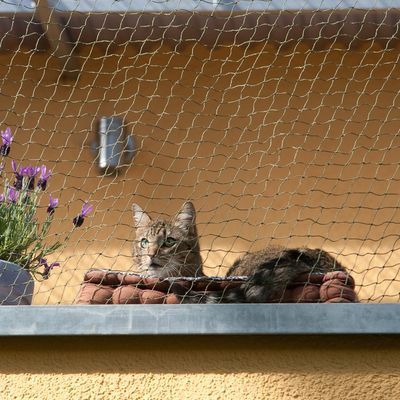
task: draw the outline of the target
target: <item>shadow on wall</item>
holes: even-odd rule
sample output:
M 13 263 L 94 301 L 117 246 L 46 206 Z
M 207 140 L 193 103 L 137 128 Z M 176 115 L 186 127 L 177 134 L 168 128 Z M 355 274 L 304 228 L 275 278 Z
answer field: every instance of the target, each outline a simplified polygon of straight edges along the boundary
M 243 373 L 256 374 L 261 373 L 288 374 L 302 372 L 306 374 L 336 374 L 340 375 L 376 373 L 378 368 L 380 374 L 400 374 L 400 345 L 396 338 L 389 336 L 278 336 L 252 336 L 190 336 L 161 336 L 114 337 L 36 337 L 34 347 L 30 339 L 12 338 L 3 338 L 2 354 L 10 360 L 0 365 L 0 374 L 19 373 L 45 374 L 52 373 L 127 373 L 186 374 L 203 373 L 225 374 L 234 373 Z M 311 350 L 318 352 L 317 358 Z

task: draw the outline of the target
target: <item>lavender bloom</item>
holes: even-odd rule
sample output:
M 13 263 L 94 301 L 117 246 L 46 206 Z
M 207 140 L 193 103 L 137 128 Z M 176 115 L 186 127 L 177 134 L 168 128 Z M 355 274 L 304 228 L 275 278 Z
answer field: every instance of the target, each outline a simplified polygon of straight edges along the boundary
M 4 194 L 0 194 L 0 203 L 3 203 L 5 200 L 5 198 Z
M 47 182 L 51 175 L 52 175 L 52 171 L 51 170 L 47 170 L 47 167 L 44 165 L 42 165 L 40 169 L 40 174 L 37 185 L 39 187 L 44 191 L 45 190 L 47 186 Z
M 11 163 L 12 164 L 12 168 L 16 177 L 16 179 L 13 185 L 15 189 L 20 190 L 22 190 L 23 184 L 23 180 L 22 169 L 19 170 L 21 171 L 18 171 L 16 163 L 13 159 Z
M 9 189 L 8 196 L 8 201 L 12 203 L 16 203 L 18 201 L 19 193 L 14 187 L 10 187 Z
M 36 175 L 40 172 L 40 168 L 31 166 L 23 167 L 18 170 L 16 163 L 13 159 L 12 161 L 12 168 L 14 172 L 16 179 L 13 186 L 18 190 L 22 190 L 23 188 L 23 179 L 26 175 L 27 179 L 27 187 L 30 191 L 34 189 L 34 183 Z
M 57 199 L 59 198 L 53 198 L 51 194 L 50 193 L 50 197 L 49 204 L 47 209 L 47 213 L 50 215 L 53 215 L 55 211 L 55 209 L 58 205 L 59 200 Z
M 9 154 L 10 150 L 11 143 L 13 139 L 12 132 L 11 134 L 11 130 L 9 127 L 4 131 L 0 131 L 1 133 L 2 144 L 0 147 L 0 154 L 4 156 L 6 156 Z
M 42 274 L 42 275 L 44 279 L 48 279 L 50 275 L 51 270 L 55 267 L 60 266 L 60 263 L 56 262 L 52 263 L 49 265 L 46 259 L 42 258 L 41 258 L 39 262 L 39 266 L 44 266 L 44 270 Z
M 94 206 L 87 203 L 89 202 L 84 202 L 81 213 L 76 217 L 73 219 L 73 223 L 76 227 L 80 227 L 83 223 L 84 222 L 84 218 L 92 211 L 93 207 Z
M 23 167 L 21 170 L 22 174 L 29 177 L 34 177 L 39 173 L 40 169 L 39 167 L 27 166 L 28 167 Z
M 8 126 L 5 131 L 1 131 L 1 135 L 3 144 L 10 146 L 13 139 L 12 132 L 11 134 L 11 130 Z
M 31 166 L 29 166 L 21 169 L 22 173 L 23 176 L 27 176 L 28 180 L 27 188 L 30 190 L 33 190 L 35 186 L 35 178 L 38 173 L 40 170 L 39 168 Z

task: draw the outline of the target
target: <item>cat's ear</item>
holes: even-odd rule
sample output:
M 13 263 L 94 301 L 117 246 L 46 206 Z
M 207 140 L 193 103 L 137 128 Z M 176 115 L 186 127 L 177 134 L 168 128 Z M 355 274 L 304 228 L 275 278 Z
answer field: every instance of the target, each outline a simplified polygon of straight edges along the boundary
M 134 223 L 135 228 L 138 228 L 146 226 L 150 224 L 151 223 L 151 219 L 147 213 L 138 205 L 133 203 L 132 208 Z
M 196 212 L 194 206 L 191 202 L 185 202 L 182 207 L 180 211 L 178 213 L 175 220 L 175 225 L 176 225 L 183 229 L 188 230 L 195 224 L 196 216 Z

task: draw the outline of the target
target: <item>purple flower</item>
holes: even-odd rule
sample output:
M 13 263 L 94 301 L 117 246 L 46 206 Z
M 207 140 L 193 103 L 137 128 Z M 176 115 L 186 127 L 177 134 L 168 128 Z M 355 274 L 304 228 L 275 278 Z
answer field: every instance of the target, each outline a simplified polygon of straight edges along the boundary
M 18 201 L 19 193 L 14 187 L 10 187 L 9 189 L 8 196 L 8 201 L 12 203 L 16 203 Z
M 84 222 L 84 218 L 93 210 L 93 205 L 88 204 L 88 202 L 84 202 L 81 213 L 76 217 L 73 219 L 73 223 L 76 227 L 80 227 L 83 223 Z
M 34 189 L 34 183 L 36 175 L 39 173 L 40 169 L 41 168 L 30 166 L 23 167 L 18 169 L 15 161 L 13 159 L 11 163 L 12 164 L 12 168 L 14 172 L 16 179 L 14 183 L 14 187 L 18 190 L 22 190 L 23 186 L 23 178 L 27 176 L 27 187 L 30 191 Z
M 12 160 L 11 162 L 12 168 L 15 174 L 18 173 L 17 166 L 15 160 Z
M 0 194 L 0 203 L 3 203 L 5 200 L 5 198 L 4 194 Z
M 44 266 L 44 269 L 42 275 L 44 279 L 48 279 L 50 275 L 51 270 L 55 267 L 60 266 L 60 263 L 56 262 L 52 263 L 49 265 L 46 259 L 42 258 L 41 258 L 39 262 L 39 266 Z
M 40 169 L 39 167 L 27 166 L 28 167 L 24 167 L 21 169 L 22 175 L 24 175 L 30 177 L 34 177 L 39 173 Z
M 5 131 L 0 131 L 1 134 L 2 144 L 0 147 L 0 154 L 4 156 L 6 156 L 9 154 L 10 150 L 11 143 L 13 139 L 12 132 L 11 134 L 11 130 L 8 126 Z
M 5 131 L 1 131 L 1 136 L 3 144 L 10 146 L 13 139 L 12 132 L 11 134 L 11 130 L 8 126 Z
M 22 175 L 27 177 L 28 178 L 28 182 L 27 187 L 29 190 L 33 190 L 35 186 L 35 178 L 38 173 L 41 170 L 37 167 L 29 166 L 25 167 L 24 167 L 20 170 L 22 171 Z
M 58 205 L 59 200 L 57 199 L 59 198 L 53 198 L 51 194 L 50 195 L 49 204 L 47 209 L 47 213 L 50 215 L 53 215 L 55 211 L 55 209 Z
M 37 185 L 39 187 L 44 191 L 45 190 L 47 186 L 47 182 L 51 175 L 52 175 L 52 171 L 51 170 L 47 170 L 47 167 L 44 165 L 42 165 L 39 170 L 40 170 L 40 174 L 39 179 Z
M 22 169 L 21 169 L 18 171 L 16 163 L 13 159 L 11 163 L 12 164 L 12 168 L 14 172 L 16 179 L 13 186 L 18 190 L 21 190 L 23 186 L 23 180 Z

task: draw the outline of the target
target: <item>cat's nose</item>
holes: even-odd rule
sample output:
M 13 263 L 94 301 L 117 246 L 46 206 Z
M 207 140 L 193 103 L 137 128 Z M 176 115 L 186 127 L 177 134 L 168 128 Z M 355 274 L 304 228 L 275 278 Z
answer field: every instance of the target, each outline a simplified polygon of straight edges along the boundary
M 148 256 L 153 257 L 156 255 L 157 255 L 158 251 L 158 247 L 159 246 L 150 244 L 148 247 L 147 252 L 148 252 Z

